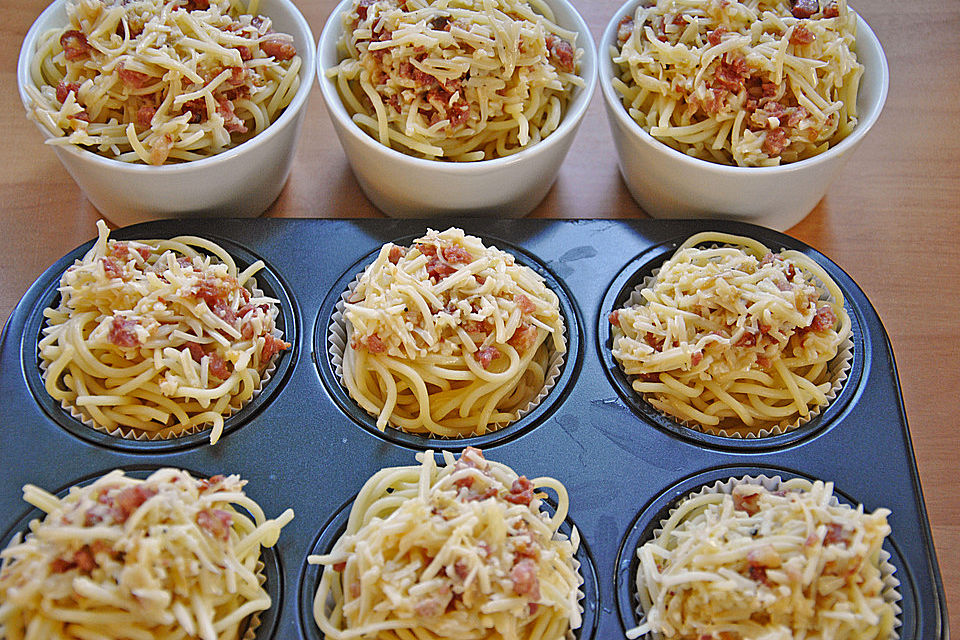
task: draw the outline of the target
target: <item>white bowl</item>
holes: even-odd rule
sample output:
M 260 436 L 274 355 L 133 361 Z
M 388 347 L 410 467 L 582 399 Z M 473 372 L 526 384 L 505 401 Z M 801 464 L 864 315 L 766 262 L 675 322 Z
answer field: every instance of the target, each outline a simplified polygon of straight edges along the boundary
M 278 196 L 289 174 L 315 70 L 315 52 L 312 32 L 306 20 L 290 0 L 262 0 L 259 13 L 272 18 L 274 30 L 291 34 L 302 61 L 299 88 L 294 98 L 278 119 L 262 132 L 242 144 L 209 158 L 176 164 L 153 166 L 121 162 L 72 145 L 51 147 L 86 196 L 101 214 L 117 225 L 126 225 L 159 218 L 209 216 L 254 217 L 262 214 Z M 45 30 L 66 25 L 65 0 L 55 0 L 36 20 L 27 34 L 20 51 L 17 70 L 19 91 L 25 107 L 31 103 L 23 87 L 33 82 L 28 68 L 38 39 Z M 46 139 L 53 136 L 40 124 L 36 123 Z
M 578 33 L 576 45 L 585 51 L 580 60 L 580 74 L 586 86 L 574 90 L 562 121 L 556 130 L 541 141 L 508 157 L 472 162 L 447 162 L 416 158 L 382 145 L 353 122 L 338 93 L 335 79 L 326 77 L 325 71 L 337 65 L 340 60 L 337 45 L 343 30 L 341 14 L 351 6 L 351 0 L 343 0 L 330 15 L 320 36 L 317 58 L 317 77 L 332 123 L 361 188 L 375 206 L 391 217 L 426 217 L 457 214 L 519 216 L 527 214 L 546 196 L 573 141 L 596 86 L 596 48 L 587 25 L 568 0 L 547 0 L 558 25 Z
M 850 135 L 823 153 L 807 159 L 774 167 L 742 167 L 721 165 L 688 156 L 655 139 L 630 117 L 612 83 L 617 71 L 609 50 L 616 42 L 618 24 L 623 17 L 633 16 L 640 0 L 632 0 L 619 9 L 607 25 L 600 42 L 599 61 L 600 84 L 623 178 L 633 197 L 648 215 L 660 218 L 682 218 L 699 217 L 734 219 L 784 230 L 798 223 L 816 206 L 843 165 L 879 117 L 888 92 L 889 74 L 886 59 L 879 41 L 864 20 L 858 16 L 856 43 L 857 58 L 865 67 L 857 99 L 858 123 Z

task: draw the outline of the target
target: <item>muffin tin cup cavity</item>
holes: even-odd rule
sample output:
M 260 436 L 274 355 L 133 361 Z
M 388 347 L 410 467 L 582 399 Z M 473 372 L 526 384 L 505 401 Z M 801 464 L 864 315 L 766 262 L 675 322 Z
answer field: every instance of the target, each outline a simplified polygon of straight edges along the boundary
M 558 279 L 534 257 L 509 243 L 491 238 L 481 238 L 486 246 L 495 246 L 513 255 L 517 263 L 528 267 L 544 278 L 546 286 L 556 294 L 559 300 L 567 351 L 561 354 L 550 349 L 548 370 L 543 388 L 527 406 L 518 412 L 519 418 L 503 427 L 483 434 L 459 438 L 446 438 L 425 434 L 409 433 L 388 425 L 381 433 L 376 424 L 377 416 L 370 414 L 358 405 L 342 382 L 342 364 L 349 333 L 348 324 L 343 314 L 344 303 L 356 286 L 365 268 L 377 258 L 379 248 L 356 263 L 340 278 L 323 303 L 316 325 L 314 340 L 314 352 L 321 375 L 331 394 L 343 410 L 366 430 L 393 443 L 419 449 L 460 449 L 470 446 L 485 448 L 507 441 L 518 436 L 542 421 L 568 392 L 568 387 L 580 360 L 581 331 L 577 312 L 570 296 Z M 415 235 L 393 241 L 399 246 L 408 246 L 420 236 Z
M 245 629 L 239 637 L 243 640 L 269 640 L 275 636 L 279 618 L 278 613 L 283 605 L 283 586 L 280 560 L 275 547 L 261 547 L 259 562 L 257 566 L 258 580 L 270 598 L 271 603 L 268 609 L 252 614 L 247 621 Z M 6 549 L 17 535 L 24 536 L 30 532 L 30 523 L 36 519 L 43 519 L 46 514 L 41 510 L 32 506 L 26 502 L 21 502 L 28 510 L 7 529 L 0 538 L 0 550 Z M 40 487 L 61 498 L 65 496 L 73 486 L 87 486 L 114 469 L 107 469 L 101 472 L 93 473 L 66 484 L 56 490 L 46 487 Z M 135 464 L 120 467 L 129 478 L 145 479 L 162 466 Z M 191 469 L 183 469 L 196 478 L 204 478 L 209 476 Z M 242 507 L 234 506 L 241 512 L 249 515 Z
M 600 597 L 598 577 L 592 553 L 581 532 L 579 547 L 573 557 L 579 562 L 579 571 L 584 581 L 580 588 L 583 595 L 579 602 L 582 610 L 582 625 L 572 632 L 577 640 L 597 640 L 598 612 Z M 299 596 L 300 628 L 300 637 L 306 640 L 322 640 L 323 636 L 314 619 L 314 601 L 322 576 L 323 566 L 304 563 L 304 567 L 300 575 Z M 308 555 L 317 555 L 329 553 L 345 531 L 354 499 L 352 498 L 339 509 L 323 527 L 310 549 Z M 569 515 L 560 527 L 560 533 L 569 537 L 575 525 Z M 546 513 L 553 515 L 555 508 L 552 500 L 547 499 L 542 502 Z M 438 458 L 438 464 L 443 460 Z
M 55 307 L 59 302 L 58 286 L 63 272 L 86 254 L 92 243 L 87 243 L 70 254 L 60 264 L 65 265 L 51 279 L 27 321 L 21 345 L 23 366 L 25 377 L 34 397 L 50 417 L 70 433 L 90 443 L 119 450 L 140 453 L 157 453 L 210 444 L 210 425 L 201 425 L 188 430 L 183 435 L 164 438 L 158 435 L 138 434 L 124 428 L 108 429 L 96 424 L 67 402 L 59 403 L 47 393 L 44 379 L 47 363 L 39 358 L 38 347 L 46 321 L 43 314 L 45 309 Z M 251 280 L 254 291 L 279 300 L 276 327 L 291 346 L 288 350 L 279 352 L 265 370 L 259 387 L 248 402 L 225 417 L 221 440 L 256 414 L 282 386 L 296 356 L 298 328 L 292 300 L 277 275 L 266 264 Z M 233 257 L 240 271 L 260 258 L 227 240 L 204 236 L 220 245 Z M 130 240 L 137 239 L 121 233 L 110 240 Z
M 756 467 L 727 467 L 704 472 L 685 479 L 664 491 L 645 506 L 634 520 L 621 544 L 616 561 L 615 588 L 618 612 L 624 631 L 640 626 L 644 616 L 638 597 L 637 573 L 639 568 L 638 549 L 658 535 L 666 521 L 683 502 L 692 497 L 717 493 L 731 493 L 734 487 L 742 483 L 760 485 L 773 492 L 784 482 L 796 477 L 811 481 L 815 478 L 785 470 Z M 896 618 L 892 635 L 886 640 L 896 640 L 901 637 L 915 637 L 917 609 L 913 581 L 893 539 L 896 529 L 884 541 L 879 560 L 880 574 L 884 584 L 883 599 L 891 605 Z M 833 503 L 847 504 L 856 508 L 857 502 L 834 487 Z M 663 636 L 649 631 L 637 637 L 652 640 Z M 891 519 L 895 527 L 896 514 L 892 514 Z
M 604 296 L 598 319 L 598 350 L 608 377 L 625 403 L 641 418 L 662 430 L 700 446 L 745 451 L 759 451 L 789 446 L 817 432 L 833 422 L 856 392 L 864 366 L 865 339 L 861 327 L 860 315 L 843 286 L 838 282 L 845 298 L 844 306 L 851 319 L 851 331 L 830 363 L 831 387 L 826 405 L 811 408 L 807 417 L 801 418 L 785 429 L 778 427 L 744 435 L 720 429 L 713 433 L 698 425 L 684 423 L 658 410 L 631 386 L 632 378 L 627 375 L 612 353 L 612 333 L 608 316 L 612 311 L 641 301 L 639 290 L 653 282 L 660 269 L 688 236 L 654 246 L 635 258 L 613 280 Z M 834 278 L 836 267 L 820 255 L 810 251 L 804 251 Z M 782 248 L 803 250 L 800 245 L 776 244 L 763 240 L 776 253 Z

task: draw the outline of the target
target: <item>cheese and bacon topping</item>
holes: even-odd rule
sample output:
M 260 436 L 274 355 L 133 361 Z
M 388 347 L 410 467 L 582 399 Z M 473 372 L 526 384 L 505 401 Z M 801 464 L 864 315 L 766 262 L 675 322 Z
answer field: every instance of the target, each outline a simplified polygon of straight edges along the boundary
M 44 310 L 47 323 L 38 348 L 45 367 L 46 388 L 53 398 L 76 410 L 100 428 L 128 433 L 171 437 L 211 424 L 211 444 L 219 440 L 225 417 L 244 405 L 261 388 L 263 377 L 276 354 L 291 347 L 276 327 L 277 301 L 256 292 L 254 274 L 265 266 L 258 260 L 241 273 L 228 253 L 209 240 L 188 236 L 164 240 L 113 241 L 101 220 L 98 241 L 84 257 L 66 270 L 60 281 L 60 306 Z

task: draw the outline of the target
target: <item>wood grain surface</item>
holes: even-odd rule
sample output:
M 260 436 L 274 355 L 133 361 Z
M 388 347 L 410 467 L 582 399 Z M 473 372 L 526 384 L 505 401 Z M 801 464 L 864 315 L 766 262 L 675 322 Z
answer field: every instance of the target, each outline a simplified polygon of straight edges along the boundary
M 960 386 L 960 140 L 960 3 L 955 0 L 924 0 L 912 3 L 860 0 L 853 4 L 882 42 L 890 65 L 890 91 L 882 116 L 816 208 L 788 233 L 827 254 L 856 280 L 875 306 L 891 338 L 954 630 L 960 630 L 960 483 L 958 479 Z M 4 321 L 33 280 L 62 255 L 95 235 L 96 210 L 88 203 L 26 116 L 17 91 L 15 71 L 17 57 L 25 32 L 46 5 L 46 0 L 4 1 L 0 27 L 0 197 L 0 321 Z M 279 198 L 265 215 L 275 217 L 376 217 L 381 215 L 362 195 L 330 125 L 319 90 L 314 87 L 291 177 Z M 646 216 L 632 200 L 619 175 L 611 136 L 598 90 L 554 188 L 531 215 L 546 218 L 630 218 Z M 619 5 L 619 0 L 581 0 L 576 3 L 598 41 L 607 20 Z M 336 4 L 331 0 L 299 0 L 316 37 Z

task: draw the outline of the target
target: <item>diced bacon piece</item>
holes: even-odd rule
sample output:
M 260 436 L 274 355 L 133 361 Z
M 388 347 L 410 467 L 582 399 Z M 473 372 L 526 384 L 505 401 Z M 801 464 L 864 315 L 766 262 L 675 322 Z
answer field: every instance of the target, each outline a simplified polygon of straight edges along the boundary
M 230 372 L 226 366 L 226 362 L 220 354 L 214 351 L 212 351 L 207 354 L 208 358 L 208 370 L 210 374 L 221 380 L 225 380 L 229 378 Z
M 461 580 L 465 580 L 469 574 L 469 568 L 467 563 L 461 557 L 455 561 L 454 566 L 454 572 Z
M 774 129 L 767 131 L 764 141 L 761 148 L 771 157 L 779 155 L 789 144 L 789 138 L 785 129 L 779 127 Z
M 757 356 L 756 361 L 757 365 L 764 369 L 769 369 L 771 366 L 771 361 L 767 358 L 763 356 Z
M 245 62 L 251 60 L 253 56 L 248 46 L 239 45 L 234 48 L 239 52 L 241 60 Z
M 630 16 L 626 16 L 618 23 L 617 34 L 617 38 L 618 42 L 621 46 L 627 42 L 632 35 L 635 25 L 633 18 Z
M 437 16 L 431 20 L 430 27 L 435 30 L 444 31 L 449 32 L 451 28 L 452 23 L 451 19 L 447 16 Z
M 760 491 L 755 487 L 748 485 L 742 484 L 734 487 L 732 493 L 734 509 L 744 511 L 750 515 L 755 515 L 759 510 L 759 503 Z
M 213 276 L 206 276 L 191 292 L 192 297 L 205 302 L 210 310 L 216 315 L 231 325 L 236 319 L 236 313 L 229 307 L 228 296 L 231 286 L 228 282 Z
M 382 340 L 377 333 L 373 333 L 362 341 L 363 344 L 370 353 L 381 353 L 386 351 L 386 345 Z
M 714 29 L 708 34 L 707 39 L 710 45 L 715 46 L 719 45 L 722 40 L 724 34 L 728 33 L 726 26 L 721 25 Z
M 476 491 L 472 490 L 465 495 L 465 500 L 469 502 L 472 501 L 481 501 L 496 497 L 499 493 L 496 487 L 492 486 L 489 486 L 482 491 Z
M 356 7 L 356 12 L 360 20 L 366 20 L 368 13 L 368 8 L 374 4 L 375 4 L 376 0 L 359 0 Z
M 514 333 L 508 340 L 508 344 L 512 345 L 519 353 L 524 353 L 536 343 L 539 335 L 539 329 L 534 325 L 524 323 L 519 326 Z
M 772 545 L 768 544 L 751 550 L 747 552 L 746 558 L 749 564 L 767 568 L 775 568 L 781 566 L 781 558 L 779 554 Z
M 703 359 L 704 355 L 702 350 L 696 350 L 691 356 L 691 366 L 695 367 L 700 364 Z
M 235 114 L 232 102 L 225 98 L 217 98 L 217 113 L 223 117 L 224 121 L 224 127 L 228 133 L 246 133 L 248 129 L 243 121 Z
M 767 576 L 765 567 L 750 564 L 748 571 L 749 577 L 753 580 L 768 586 L 772 586 L 772 585 Z
M 513 584 L 513 590 L 518 595 L 525 596 L 534 601 L 539 600 L 540 596 L 539 582 L 537 574 L 537 568 L 536 564 L 532 559 L 524 558 L 515 564 L 510 572 L 510 577 Z
M 513 545 L 513 551 L 516 563 L 521 558 L 529 558 L 535 560 L 539 558 L 540 554 L 540 546 L 532 534 L 528 530 L 511 538 Z
M 530 299 L 530 298 L 523 294 L 519 294 L 514 297 L 514 299 L 521 311 L 526 314 L 530 314 L 536 311 L 536 306 Z
M 50 572 L 57 574 L 64 573 L 76 567 L 76 563 L 61 558 L 57 558 L 50 563 Z
M 157 489 L 136 485 L 138 486 L 129 487 L 119 492 L 113 499 L 111 514 L 117 523 L 123 523 L 144 503 L 150 498 L 157 494 Z
M 209 0 L 186 0 L 182 6 L 188 11 L 205 10 L 209 9 Z
M 217 489 L 221 483 L 226 479 L 222 474 L 216 474 L 207 479 L 200 479 L 198 482 L 199 486 L 198 493 L 204 493 L 208 491 Z
M 271 56 L 278 60 L 288 60 L 294 57 L 297 53 L 295 45 L 286 38 L 278 35 L 264 39 L 260 44 L 260 48 L 267 56 Z
M 92 48 L 83 32 L 75 30 L 69 30 L 62 34 L 59 41 L 63 49 L 65 58 L 69 61 L 73 61 L 88 56 Z
M 751 331 L 747 330 L 741 336 L 734 344 L 734 346 L 739 347 L 754 347 L 757 343 L 757 334 Z
M 794 28 L 790 36 L 789 42 L 794 45 L 804 45 L 812 43 L 815 39 L 814 34 L 807 29 L 802 24 L 798 24 Z
M 450 122 L 451 127 L 459 126 L 469 120 L 470 112 L 470 107 L 468 103 L 461 98 L 452 105 L 447 108 L 447 118 Z
M 829 0 L 823 10 L 823 14 L 822 14 L 824 18 L 834 18 L 839 16 L 839 8 L 838 3 L 834 0 Z
M 534 497 L 533 491 L 534 487 L 533 483 L 524 476 L 521 476 L 512 483 L 510 491 L 504 497 L 505 500 L 514 504 L 518 504 L 529 505 Z
M 492 362 L 493 361 L 503 356 L 499 349 L 493 346 L 488 346 L 478 350 L 474 353 L 474 357 L 483 369 L 487 369 Z
M 851 533 L 845 530 L 842 525 L 835 523 L 827 523 L 827 531 L 824 538 L 824 544 L 838 544 L 842 543 L 844 546 L 848 545 L 851 538 Z
M 138 345 L 139 341 L 133 329 L 137 324 L 135 321 L 120 316 L 114 315 L 112 321 L 108 336 L 109 341 L 115 345 L 128 348 Z
M 189 112 L 191 115 L 189 122 L 192 124 L 204 123 L 208 118 L 205 100 L 201 98 L 185 102 L 181 108 L 181 113 L 185 113 Z
M 291 347 L 291 343 L 282 340 L 275 337 L 271 334 L 266 334 L 264 337 L 264 345 L 261 351 L 261 363 L 267 363 L 274 355 L 280 351 L 288 349 Z
M 549 52 L 550 58 L 557 67 L 562 71 L 570 73 L 574 72 L 574 58 L 575 56 L 573 46 L 567 41 L 552 34 L 546 36 L 546 45 Z
M 464 248 L 458 244 L 449 244 L 441 247 L 440 254 L 444 260 L 451 264 L 470 264 L 473 260 L 473 256 Z
M 748 74 L 749 69 L 744 58 L 738 55 L 732 56 L 727 52 L 720 61 L 716 69 L 714 76 L 714 82 L 715 88 L 724 89 L 733 92 L 738 92 L 744 85 L 744 81 Z
M 197 362 L 200 362 L 205 353 L 202 347 L 199 343 L 191 342 L 187 342 L 184 346 L 188 349 L 190 353 L 193 360 Z
M 138 89 L 148 85 L 153 79 L 147 74 L 127 69 L 120 63 L 117 67 L 117 71 L 118 75 L 124 84 L 128 87 Z
M 109 278 L 123 278 L 123 270 L 114 258 L 110 256 L 106 256 L 100 259 L 103 265 L 105 273 Z
M 334 571 L 342 573 L 345 569 L 347 564 L 345 560 L 341 562 L 335 563 L 332 567 Z
M 791 12 L 794 17 L 802 19 L 809 18 L 811 17 L 819 11 L 819 0 L 791 0 Z
M 809 116 L 809 112 L 802 106 L 793 108 L 788 116 L 787 125 L 792 128 L 796 128 L 803 120 Z
M 432 596 L 421 600 L 416 603 L 413 608 L 415 614 L 419 617 L 429 618 L 437 616 L 445 610 L 446 603 L 438 597 Z
M 80 87 L 79 83 L 69 82 L 62 80 L 57 84 L 56 91 L 56 98 L 58 102 L 63 103 L 67 100 L 70 92 L 73 92 L 76 100 L 78 97 L 78 92 Z
M 388 258 L 391 263 L 396 264 L 400 261 L 401 258 L 405 256 L 406 252 L 406 248 L 395 245 L 389 250 Z
M 196 514 L 196 524 L 203 529 L 213 537 L 222 541 L 228 541 L 232 523 L 232 513 L 221 509 L 203 509 Z
M 73 561 L 77 567 L 82 571 L 88 573 L 92 571 L 98 566 L 91 549 L 89 545 L 85 545 L 75 552 L 73 556 Z
M 838 319 L 832 308 L 828 306 L 822 306 L 818 308 L 810 326 L 813 331 L 824 331 L 830 329 L 836 324 Z
M 620 326 L 620 318 L 619 320 L 620 310 L 618 309 L 610 313 L 608 317 L 610 324 L 616 326 Z
M 487 469 L 488 465 L 481 450 L 471 446 L 467 446 L 462 452 L 460 457 L 455 464 L 454 472 L 458 471 L 465 468 L 474 468 L 482 471 Z
M 145 105 L 138 110 L 136 118 L 137 119 L 137 123 L 140 127 L 145 129 L 151 127 L 152 120 L 156 113 L 157 109 L 153 106 Z
M 74 114 L 68 116 L 67 115 L 68 119 L 86 122 L 89 123 L 90 121 L 89 113 L 84 109 Z

